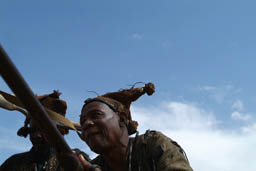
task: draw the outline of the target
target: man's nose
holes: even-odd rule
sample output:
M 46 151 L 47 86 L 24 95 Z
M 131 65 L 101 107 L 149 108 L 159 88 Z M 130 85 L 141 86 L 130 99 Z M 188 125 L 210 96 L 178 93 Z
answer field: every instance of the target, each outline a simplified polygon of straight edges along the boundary
M 83 123 L 82 129 L 88 129 L 90 127 L 94 125 L 94 123 L 91 119 L 87 119 L 84 124 Z

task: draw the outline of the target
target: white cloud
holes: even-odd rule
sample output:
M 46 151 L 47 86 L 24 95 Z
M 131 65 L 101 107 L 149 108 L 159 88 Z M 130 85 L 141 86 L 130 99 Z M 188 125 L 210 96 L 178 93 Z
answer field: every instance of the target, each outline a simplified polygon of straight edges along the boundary
M 200 87 L 200 90 L 205 91 L 212 91 L 216 90 L 216 87 L 212 86 L 204 86 Z
M 143 35 L 138 33 L 133 33 L 132 36 L 134 39 L 142 39 L 143 37 Z
M 139 130 L 141 134 L 147 129 L 158 130 L 164 133 L 171 138 L 175 140 L 185 149 L 193 169 L 197 171 L 202 171 L 206 170 L 211 171 L 221 170 L 222 171 L 238 171 L 243 170 L 254 171 L 256 167 L 254 163 L 254 154 L 250 152 L 254 150 L 256 141 L 256 124 L 250 127 L 243 127 L 248 130 L 245 134 L 245 131 L 240 132 L 233 130 L 228 130 L 220 129 L 221 122 L 216 119 L 213 112 L 205 110 L 195 105 L 186 103 L 176 102 L 169 102 L 160 106 L 147 108 L 135 107 L 132 108 L 132 113 L 133 119 L 139 121 Z
M 225 85 L 216 87 L 214 86 L 200 86 L 199 89 L 201 91 L 209 93 L 209 97 L 213 99 L 219 104 L 223 104 L 227 98 L 234 95 L 234 93 L 239 93 L 243 90 L 233 87 L 235 86 L 229 85 L 231 84 L 227 84 Z
M 244 109 L 244 105 L 242 101 L 241 100 L 237 100 L 233 103 L 232 108 L 234 110 L 242 111 Z
M 236 111 L 234 112 L 232 112 L 231 117 L 232 119 L 237 120 L 247 121 L 251 119 L 251 115 L 247 114 L 243 114 L 243 113 Z
M 228 92 L 223 90 L 227 88 L 226 87 L 222 88 L 220 88 L 212 86 L 203 86 L 198 88 L 202 91 L 208 92 L 210 97 L 215 100 L 218 104 L 222 104 L 223 103 L 225 98 L 227 94 L 227 93 Z
M 253 123 L 253 124 L 245 126 L 244 126 L 240 129 L 244 132 L 242 133 L 250 134 L 254 134 L 256 131 L 256 123 Z
M 149 108 L 133 108 L 135 113 L 137 113 L 133 116 L 140 122 L 138 123 L 143 122 L 142 126 L 145 127 L 153 127 L 159 129 L 164 129 L 163 125 L 167 127 L 165 128 L 172 129 L 177 129 L 181 130 L 186 129 L 194 130 L 205 129 L 211 129 L 216 127 L 219 122 L 215 118 L 213 114 L 213 113 L 206 111 L 192 104 L 188 104 L 177 102 L 170 102 L 165 104 L 164 105 L 163 103 L 161 107 L 148 109 Z M 154 122 L 152 122 L 152 118 L 154 118 Z
M 168 41 L 164 41 L 163 43 L 162 41 L 162 47 L 165 48 L 169 48 L 173 46 L 173 43 L 172 43 Z
M 252 119 L 252 116 L 249 114 L 247 114 L 243 112 L 244 108 L 244 105 L 242 101 L 238 99 L 239 100 L 236 100 L 233 104 L 231 108 L 233 109 L 231 110 L 235 110 L 231 113 L 231 117 L 233 120 L 244 121 L 248 121 Z

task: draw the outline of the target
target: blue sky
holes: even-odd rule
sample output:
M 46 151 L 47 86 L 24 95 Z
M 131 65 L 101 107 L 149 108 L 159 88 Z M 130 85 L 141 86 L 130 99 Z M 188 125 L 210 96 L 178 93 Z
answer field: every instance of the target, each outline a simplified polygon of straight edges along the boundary
M 146 129 L 159 129 L 183 145 L 188 154 L 193 168 L 198 171 L 207 169 L 234 170 L 241 168 L 253 171 L 256 167 L 250 159 L 246 159 L 256 142 L 255 97 L 255 82 L 254 77 L 256 58 L 256 38 L 255 34 L 256 26 L 255 20 L 256 14 L 255 8 L 256 2 L 249 0 L 242 1 L 220 0 L 211 1 L 207 0 L 128 0 L 113 0 L 103 1 L 95 0 L 55 1 L 9 0 L 0 3 L 0 42 L 20 71 L 34 92 L 40 94 L 50 93 L 54 89 L 58 89 L 63 93 L 61 97 L 68 102 L 68 118 L 77 121 L 84 99 L 95 96 L 87 90 L 94 90 L 100 94 L 125 88 L 138 81 L 153 82 L 156 87 L 156 93 L 150 97 L 143 97 L 134 103 L 132 109 L 133 117 L 140 121 L 140 130 L 141 134 Z M 30 149 L 30 141 L 16 136 L 16 130 L 22 126 L 24 118 L 21 114 L 0 109 L 1 120 L 0 133 L 0 164 L 12 154 Z M 91 154 L 88 148 L 72 133 L 67 138 L 68 143 L 73 147 L 78 147 Z M 0 79 L 0 89 L 11 93 L 4 81 Z M 156 116 L 158 122 L 153 123 L 146 118 Z M 220 162 L 213 160 L 219 155 L 223 157 Z M 206 151 L 211 157 L 205 156 Z M 220 146 L 227 147 L 220 150 Z M 237 155 L 233 154 L 236 149 Z

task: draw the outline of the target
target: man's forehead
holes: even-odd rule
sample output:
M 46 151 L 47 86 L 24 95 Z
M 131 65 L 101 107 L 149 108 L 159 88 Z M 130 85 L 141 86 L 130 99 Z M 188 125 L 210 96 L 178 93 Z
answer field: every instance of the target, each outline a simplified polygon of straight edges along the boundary
M 110 107 L 107 106 L 107 105 L 101 102 L 97 101 L 92 101 L 94 102 L 91 102 L 88 104 L 84 106 L 83 111 L 87 111 L 98 110 L 102 110 Z
M 96 102 L 92 102 L 88 104 L 83 108 L 81 116 L 84 117 L 92 115 L 96 112 L 102 112 L 106 114 L 107 115 L 112 115 L 110 116 L 114 115 L 115 112 L 107 105 L 101 102 L 95 101 Z

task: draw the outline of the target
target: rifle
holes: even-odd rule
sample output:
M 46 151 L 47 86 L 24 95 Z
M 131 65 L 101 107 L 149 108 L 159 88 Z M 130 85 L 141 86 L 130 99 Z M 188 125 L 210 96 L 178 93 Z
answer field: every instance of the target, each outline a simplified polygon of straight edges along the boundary
M 58 130 L 56 126 L 52 120 L 49 117 L 45 109 L 41 104 L 32 91 L 21 75 L 18 70 L 12 62 L 9 57 L 0 44 L 0 73 L 5 82 L 7 83 L 9 87 L 14 93 L 18 99 L 29 113 L 38 125 L 39 128 L 45 133 L 50 144 L 55 148 L 58 153 L 65 154 L 73 155 L 73 154 L 70 148 Z
M 14 96 L 5 92 L 0 90 L 0 107 L 11 111 L 18 111 L 25 115 L 26 117 L 31 118 L 30 114 L 29 113 L 24 107 L 20 101 Z M 76 122 L 73 121 L 66 118 L 60 114 L 51 110 L 44 106 L 44 107 L 47 112 L 49 117 L 59 126 L 76 131 L 81 131 L 81 128 L 80 123 Z

